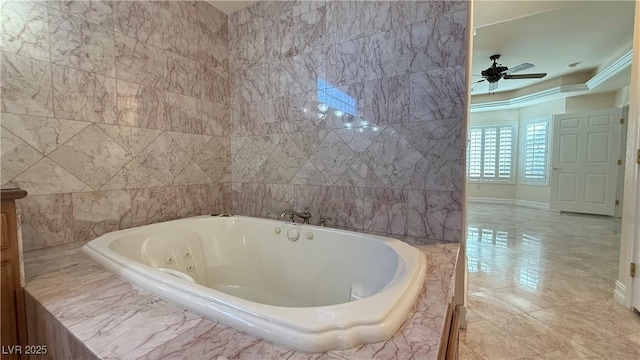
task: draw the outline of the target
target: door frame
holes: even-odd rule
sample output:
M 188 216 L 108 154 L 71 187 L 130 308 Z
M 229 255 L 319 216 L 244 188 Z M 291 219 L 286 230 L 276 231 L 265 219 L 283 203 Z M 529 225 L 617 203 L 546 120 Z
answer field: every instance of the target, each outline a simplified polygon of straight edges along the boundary
M 631 69 L 631 81 L 629 89 L 629 118 L 628 125 L 624 190 L 625 200 L 623 204 L 621 234 L 619 273 L 614 292 L 614 297 L 616 301 L 625 307 L 631 309 L 633 304 L 640 304 L 640 273 L 633 279 L 629 273 L 629 265 L 632 261 L 640 265 L 640 221 L 636 221 L 640 216 L 640 165 L 636 161 L 636 152 L 640 147 L 640 0 L 635 0 L 634 35 L 632 46 L 633 54 Z

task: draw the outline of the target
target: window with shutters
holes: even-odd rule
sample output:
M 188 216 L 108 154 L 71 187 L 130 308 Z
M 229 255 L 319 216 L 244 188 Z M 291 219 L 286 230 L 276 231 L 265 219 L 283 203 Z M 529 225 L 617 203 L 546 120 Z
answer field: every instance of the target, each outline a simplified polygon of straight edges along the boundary
M 550 117 L 546 116 L 523 120 L 522 145 L 520 183 L 530 185 L 535 185 L 548 186 L 549 182 L 548 160 L 549 154 L 549 138 Z
M 513 183 L 515 180 L 515 168 L 514 166 L 516 142 L 516 122 L 493 125 L 471 126 L 468 135 L 467 160 L 467 176 L 470 182 L 496 182 Z

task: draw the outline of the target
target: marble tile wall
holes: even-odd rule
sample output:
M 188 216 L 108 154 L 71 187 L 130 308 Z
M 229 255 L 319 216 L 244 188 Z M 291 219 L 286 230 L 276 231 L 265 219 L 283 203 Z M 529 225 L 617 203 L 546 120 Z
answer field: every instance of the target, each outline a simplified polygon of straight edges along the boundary
M 205 2 L 95 1 L 2 1 L 0 14 L 1 120 L 1 186 L 6 187 L 18 186 L 28 191 L 29 196 L 21 202 L 25 251 L 92 239 L 106 232 L 171 219 L 212 212 L 231 211 L 230 113 L 230 84 L 227 16 Z
M 287 207 L 310 208 L 313 223 L 318 223 L 320 215 L 331 217 L 328 225 L 392 235 L 412 236 L 428 240 L 460 241 L 461 233 L 465 101 L 466 87 L 464 76 L 466 69 L 465 37 L 468 12 L 467 1 L 271 1 L 258 3 L 229 15 L 229 50 L 231 121 L 230 145 L 231 151 L 232 209 L 236 213 L 274 217 Z

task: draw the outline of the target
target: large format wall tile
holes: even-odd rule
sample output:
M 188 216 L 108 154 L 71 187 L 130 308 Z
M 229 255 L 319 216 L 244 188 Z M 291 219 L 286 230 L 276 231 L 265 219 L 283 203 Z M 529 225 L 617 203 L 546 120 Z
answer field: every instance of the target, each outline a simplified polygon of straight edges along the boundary
M 409 115 L 409 79 L 409 75 L 402 75 L 400 76 L 387 78 L 380 80 L 375 80 L 364 83 L 365 96 L 364 117 L 374 125 L 390 124 L 408 121 Z
M 111 191 L 100 191 L 80 193 L 73 194 L 73 200 L 74 242 L 91 240 L 105 233 L 121 229 L 125 229 L 131 227 L 132 222 L 131 209 L 131 195 L 127 191 L 121 190 L 115 190 Z
M 463 75 L 466 71 L 465 43 L 468 2 L 436 1 L 358 1 L 306 2 L 258 2 L 229 16 L 230 57 L 231 173 L 234 212 L 265 216 L 273 209 L 290 203 L 267 192 L 269 186 L 285 187 L 294 184 L 296 210 L 309 206 L 313 215 L 336 216 L 333 225 L 393 235 L 411 235 L 421 242 L 436 240 L 459 241 L 462 228 L 460 194 L 463 180 L 464 125 L 466 84 Z
M 74 175 L 49 158 L 43 158 L 11 181 L 11 185 L 25 189 L 32 195 L 69 193 L 83 191 L 90 189 L 87 184 L 83 182 Z
M 412 73 L 410 79 L 410 114 L 413 121 L 427 121 L 445 119 L 462 119 L 464 112 L 464 100 L 465 84 L 463 76 L 464 72 L 464 67 L 451 67 L 433 70 L 426 72 Z
M 170 129 L 171 127 L 165 114 L 165 92 L 153 87 L 121 80 L 116 80 L 117 92 L 117 118 L 116 123 L 122 125 L 133 126 L 143 128 L 166 129 Z
M 164 76 L 165 88 L 170 91 L 192 97 L 200 97 L 201 80 L 202 76 L 201 71 L 201 65 L 195 61 L 167 51 L 165 51 L 165 67 Z
M 64 0 L 60 2 L 60 7 L 63 12 L 82 18 L 91 22 L 102 26 L 108 29 L 112 29 L 114 25 L 114 13 L 115 1 L 88 1 Z
M 319 224 L 321 217 L 325 217 L 327 225 L 362 230 L 364 217 L 364 206 L 363 189 L 354 187 L 322 186 L 315 186 L 297 185 L 294 187 L 295 203 L 295 209 L 303 209 L 308 207 L 312 217 L 309 221 L 313 224 Z
M 216 68 L 205 64 L 201 64 L 201 75 L 199 79 L 200 81 L 200 88 L 198 94 L 204 99 L 221 104 L 228 104 L 229 100 L 229 89 L 230 85 L 228 73 L 222 69 Z
M 231 183 L 227 182 L 222 183 L 215 183 L 205 184 L 206 192 L 207 196 L 208 214 L 224 213 L 231 213 L 232 204 L 231 195 L 232 195 L 231 188 Z
M 164 53 L 161 48 L 145 44 L 143 41 L 118 34 L 116 34 L 115 42 L 116 56 L 116 70 L 118 78 L 157 88 L 163 88 L 164 84 Z
M 164 184 L 168 185 L 172 183 L 174 177 L 180 174 L 191 158 L 169 134 L 163 133 L 144 149 L 141 153 L 137 155 L 136 159 Z
M 195 6 L 198 19 L 203 26 L 216 35 L 228 42 L 228 17 L 224 13 L 213 7 L 205 3 L 207 2 L 196 2 Z
M 385 31 L 410 24 L 412 21 L 412 17 L 414 9 L 413 1 L 370 1 L 364 3 L 364 33 L 368 35 L 383 31 Z
M 259 182 L 268 183 L 289 183 L 302 164 L 306 159 L 302 152 L 288 136 L 284 135 L 279 140 L 255 176 Z
M 43 157 L 42 155 L 31 146 L 24 141 L 8 131 L 3 127 L 1 130 L 1 141 L 0 145 L 2 150 L 1 157 L 0 155 L 2 186 L 8 183 L 18 175 L 30 167 Z
M 174 177 L 172 184 L 177 185 L 199 185 L 209 183 L 212 181 L 199 165 L 192 161 L 185 166 L 179 174 Z
M 162 212 L 162 199 L 158 188 L 138 188 L 130 191 L 132 206 L 131 204 L 132 218 L 132 226 L 137 226 L 156 223 L 163 221 Z
M 2 114 L 2 126 L 4 127 L 36 149 L 46 155 L 48 154 L 82 130 L 91 123 L 67 120 L 5 113 L 7 114 Z M 6 154 L 3 150 L 2 155 Z
M 23 217 L 25 224 L 25 248 L 29 250 L 77 241 L 89 240 L 105 232 L 214 211 L 231 211 L 231 185 L 221 183 L 231 181 L 231 129 L 228 19 L 226 15 L 205 2 L 99 1 L 6 1 L 1 4 L 0 21 L 2 135 L 0 159 L 2 185 L 23 187 L 33 199 Z
M 293 30 L 294 38 L 293 45 L 297 53 L 302 53 L 325 47 L 327 42 L 326 27 L 326 7 L 322 6 L 304 13 L 294 18 L 293 19 Z
M 0 65 L 1 69 L 2 112 L 7 112 L 40 116 L 53 116 L 53 106 L 51 64 L 47 62 L 44 62 L 20 56 L 13 55 L 3 52 Z
M 135 156 L 139 153 L 162 133 L 160 130 L 142 128 L 125 126 L 100 124 L 99 127 L 110 137 L 126 150 L 131 155 Z
M 163 13 L 163 45 L 164 49 L 195 61 L 197 58 L 198 47 L 200 35 L 200 29 L 197 24 L 178 16 L 174 16 L 171 12 L 164 10 Z
M 90 125 L 73 138 L 61 146 L 49 155 L 50 158 L 76 176 L 94 189 L 98 189 L 107 182 L 107 180 L 117 173 L 124 165 L 132 159 L 132 156 L 115 141 L 105 134 L 105 132 L 95 125 Z
M 335 1 L 327 4 L 326 17 L 326 28 L 328 39 L 331 44 L 338 44 L 348 40 L 362 36 L 365 29 L 364 2 L 354 1 Z
M 448 241 L 461 241 L 460 237 L 461 232 L 457 225 L 461 220 L 461 192 L 433 191 L 422 191 L 412 190 L 408 192 L 408 235 L 411 236 L 441 239 Z
M 201 26 L 199 35 L 198 44 L 197 61 L 210 67 L 223 69 L 228 72 L 229 66 L 229 48 L 227 38 L 222 34 L 223 30 L 219 29 L 220 32 L 213 31 L 204 26 Z
M 66 244 L 74 242 L 73 229 L 72 204 L 72 198 L 71 194 L 58 194 L 54 195 L 45 195 L 29 196 L 19 202 L 21 210 L 21 216 L 24 220 L 22 224 L 22 235 L 24 240 L 23 247 L 24 251 L 28 251 L 37 249 Z
M 364 230 L 379 232 L 395 235 L 407 235 L 407 221 L 408 209 L 407 205 L 408 197 L 408 192 L 405 190 L 389 189 L 364 189 Z
M 29 57 L 43 61 L 50 61 L 50 54 L 48 24 L 48 10 L 46 6 L 37 2 L 7 1 L 3 1 L 0 5 L 0 19 L 2 30 L 0 34 L 1 44 L 3 51 Z
M 57 65 L 53 65 L 53 98 L 55 117 L 75 120 L 96 122 L 97 123 L 115 123 L 117 116 L 116 93 L 116 82 L 115 78 L 108 77 L 76 70 L 71 68 Z
M 432 17 L 426 20 L 415 23 L 411 25 L 411 48 L 412 52 L 411 67 L 411 72 L 427 71 L 435 69 L 457 66 L 464 66 L 466 60 L 464 42 L 456 41 L 454 39 L 464 38 L 467 16 L 466 8 L 458 11 L 445 14 L 439 17 Z
M 188 133 L 176 132 L 167 132 L 178 144 L 187 154 L 191 159 L 210 141 L 212 137 L 208 135 L 204 135 Z
M 293 207 L 294 203 L 294 186 L 282 184 L 262 184 L 240 183 L 233 183 L 232 188 L 232 194 L 233 208 L 237 213 L 257 216 L 274 218 L 278 218 L 283 209 L 287 209 Z
M 185 132 L 201 134 L 205 132 L 205 126 L 200 116 L 198 109 L 199 101 L 195 98 L 170 92 L 165 92 L 164 104 L 165 120 L 170 127 L 171 130 Z
M 145 42 L 153 46 L 162 47 L 162 8 L 153 2 L 145 1 L 115 1 L 115 30 L 125 35 Z
M 212 138 L 194 157 L 194 161 L 203 169 L 212 181 L 227 182 L 231 180 L 231 171 L 230 140 L 227 138 Z
M 51 43 L 51 61 L 56 64 L 67 66 L 80 70 L 111 76 L 115 76 L 115 61 L 113 24 L 108 28 L 100 26 L 76 16 L 72 16 L 70 11 L 61 12 L 50 9 L 49 20 L 49 28 Z
M 325 177 L 331 184 L 335 184 L 344 172 L 348 169 L 355 159 L 355 154 L 340 138 L 335 132 L 329 132 L 329 133 L 315 151 L 309 158 L 319 171 L 323 173 Z
M 229 136 L 231 132 L 231 123 L 229 105 L 215 103 L 205 100 L 200 100 L 198 104 L 198 111 L 205 126 L 204 133 L 209 135 L 218 136 Z
M 159 187 L 164 185 L 162 182 L 136 160 L 134 159 L 111 178 L 110 178 L 106 184 L 101 187 L 101 190 L 140 189 L 138 188 L 155 187 Z

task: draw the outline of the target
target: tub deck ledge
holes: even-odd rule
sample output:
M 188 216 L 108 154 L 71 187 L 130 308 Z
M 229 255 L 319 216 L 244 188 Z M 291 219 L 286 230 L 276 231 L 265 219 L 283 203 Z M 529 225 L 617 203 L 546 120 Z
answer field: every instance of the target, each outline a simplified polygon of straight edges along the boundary
M 182 308 L 132 285 L 97 265 L 81 252 L 83 242 L 25 253 L 26 295 L 29 341 L 30 345 L 47 345 L 50 359 L 103 359 L 107 358 L 128 359 L 214 359 L 218 358 L 259 359 L 279 359 L 285 357 L 292 359 L 322 358 L 355 359 L 385 359 L 398 358 L 437 359 L 448 304 L 453 294 L 453 281 L 460 243 L 436 243 L 417 247 L 425 253 L 427 260 L 427 271 L 425 283 L 411 316 L 389 341 L 363 345 L 351 349 L 328 351 L 321 355 L 299 352 L 249 335 Z

